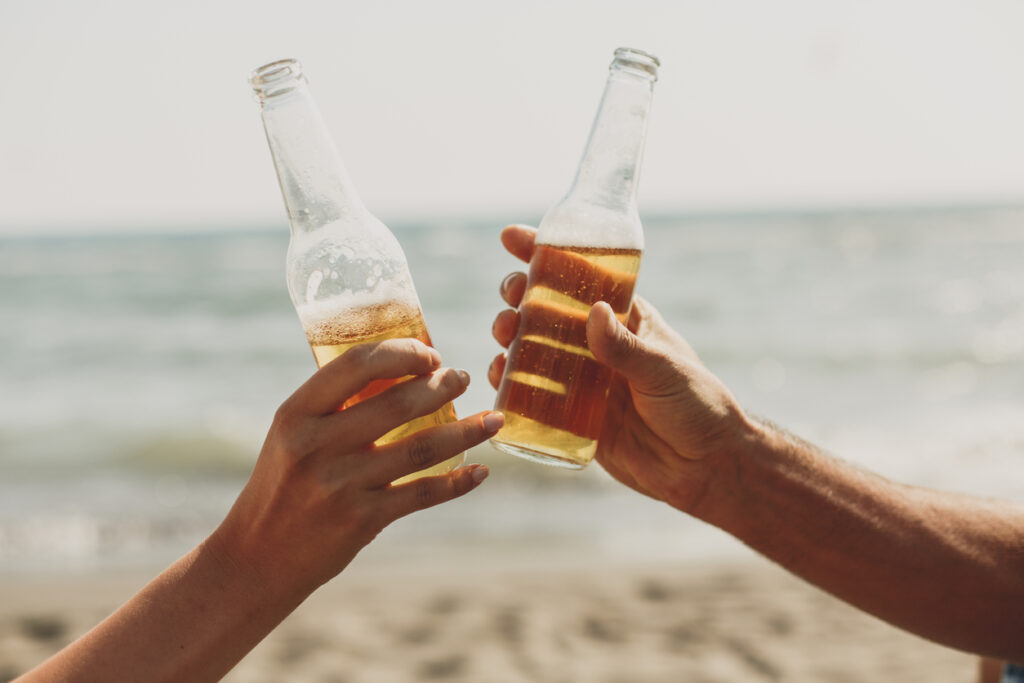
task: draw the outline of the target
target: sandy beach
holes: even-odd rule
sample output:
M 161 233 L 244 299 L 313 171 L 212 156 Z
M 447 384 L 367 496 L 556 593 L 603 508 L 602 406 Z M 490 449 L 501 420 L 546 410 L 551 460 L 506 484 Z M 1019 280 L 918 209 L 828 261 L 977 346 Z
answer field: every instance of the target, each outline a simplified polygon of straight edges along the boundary
M 305 682 L 383 683 L 404 681 L 543 682 L 736 682 L 974 681 L 974 658 L 914 637 L 860 613 L 763 561 L 750 560 L 712 565 L 678 564 L 606 566 L 587 569 L 563 565 L 546 572 L 538 566 L 510 569 L 470 567 L 468 572 L 437 565 L 414 571 L 359 564 L 358 559 L 351 569 L 318 591 L 224 679 L 238 683 Z M 8 680 L 90 627 L 146 581 L 147 573 L 7 579 L 0 590 L 0 680 Z

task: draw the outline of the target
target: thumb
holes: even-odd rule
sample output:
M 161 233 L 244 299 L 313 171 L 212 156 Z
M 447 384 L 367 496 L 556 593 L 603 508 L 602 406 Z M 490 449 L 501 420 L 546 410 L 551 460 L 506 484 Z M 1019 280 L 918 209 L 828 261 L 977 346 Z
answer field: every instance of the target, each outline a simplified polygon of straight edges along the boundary
M 668 365 L 669 361 L 641 338 L 631 332 L 619 322 L 610 306 L 604 302 L 598 302 L 591 308 L 587 324 L 587 339 L 589 348 L 599 362 L 609 367 L 625 377 L 633 387 L 646 393 L 659 393 L 659 388 L 665 386 L 666 379 L 671 376 Z

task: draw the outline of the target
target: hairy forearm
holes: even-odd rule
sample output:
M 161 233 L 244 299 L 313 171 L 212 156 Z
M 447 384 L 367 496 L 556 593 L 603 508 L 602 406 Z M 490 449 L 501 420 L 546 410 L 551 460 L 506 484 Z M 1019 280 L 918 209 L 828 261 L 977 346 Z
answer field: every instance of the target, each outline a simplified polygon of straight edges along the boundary
M 237 662 L 301 602 L 301 595 L 278 594 L 253 577 L 251 581 L 236 567 L 230 566 L 208 541 L 186 555 L 162 573 L 120 608 L 91 631 L 25 676 L 24 681 L 76 680 L 216 681 L 225 675 Z
M 900 485 L 832 458 L 769 425 L 758 424 L 743 446 L 732 454 L 710 501 L 704 504 L 701 516 L 732 534 L 766 556 L 832 594 L 895 625 L 941 643 L 963 650 L 1024 661 L 1024 610 L 1024 510 L 1021 506 Z

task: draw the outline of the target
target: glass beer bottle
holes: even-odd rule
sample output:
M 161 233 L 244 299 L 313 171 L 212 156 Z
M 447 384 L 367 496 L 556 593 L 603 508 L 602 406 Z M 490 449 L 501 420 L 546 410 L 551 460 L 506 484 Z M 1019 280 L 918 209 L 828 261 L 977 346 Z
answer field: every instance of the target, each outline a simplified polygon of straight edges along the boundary
M 637 184 L 653 89 L 660 63 L 656 57 L 638 50 L 619 48 L 615 53 L 603 96 L 576 177 L 566 196 L 546 213 L 538 228 L 535 251 L 530 262 L 525 294 L 519 308 L 520 325 L 510 349 L 494 407 L 505 415 L 506 425 L 490 442 L 499 450 L 544 463 L 576 469 L 584 468 L 594 456 L 603 423 L 612 371 L 597 362 L 587 346 L 586 325 L 591 305 L 605 300 L 623 322 L 630 310 L 643 247 L 643 234 L 636 201 Z
M 392 232 L 365 208 L 345 170 L 327 128 L 310 93 L 300 62 L 288 58 L 255 69 L 248 78 L 260 105 L 262 121 L 292 229 L 286 261 L 287 286 L 318 367 L 339 356 L 354 345 L 407 336 L 431 344 L 404 253 Z M 457 419 L 451 402 L 435 412 L 400 426 L 378 439 L 377 444 L 393 442 L 430 426 L 451 422 Z M 343 407 L 362 401 L 405 379 L 373 381 Z M 450 471 L 463 462 L 464 453 L 442 463 L 398 481 Z

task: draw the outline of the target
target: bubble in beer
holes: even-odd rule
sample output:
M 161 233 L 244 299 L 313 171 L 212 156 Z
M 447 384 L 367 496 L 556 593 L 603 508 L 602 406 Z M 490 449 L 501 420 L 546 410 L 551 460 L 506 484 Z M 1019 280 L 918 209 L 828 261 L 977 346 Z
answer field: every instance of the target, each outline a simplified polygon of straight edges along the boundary
M 351 310 L 334 310 L 334 315 L 325 316 L 331 309 L 325 306 L 307 307 L 302 311 L 308 315 L 303 321 L 307 337 L 317 363 L 321 367 L 359 344 L 376 342 L 396 338 L 415 338 L 427 345 L 432 345 L 420 308 L 403 301 L 371 305 Z M 377 446 L 382 446 L 405 438 L 424 429 L 457 421 L 453 404 L 449 402 L 431 414 L 415 418 L 382 436 L 373 443 Z M 401 378 L 374 380 L 339 408 L 344 409 L 368 399 L 412 377 Z M 466 454 L 462 453 L 439 464 L 410 476 L 402 478 L 392 484 L 398 484 L 416 477 L 442 474 L 453 470 L 464 462 Z
M 539 244 L 531 261 L 526 291 L 519 309 L 520 323 L 517 335 L 509 349 L 505 372 L 497 395 L 496 408 L 505 414 L 507 424 L 492 441 L 498 448 L 572 467 L 582 467 L 593 457 L 602 428 L 611 371 L 596 361 L 587 344 L 586 325 L 591 306 L 598 301 L 607 301 L 621 321 L 628 315 L 641 257 L 641 250 L 597 247 L 563 247 Z

